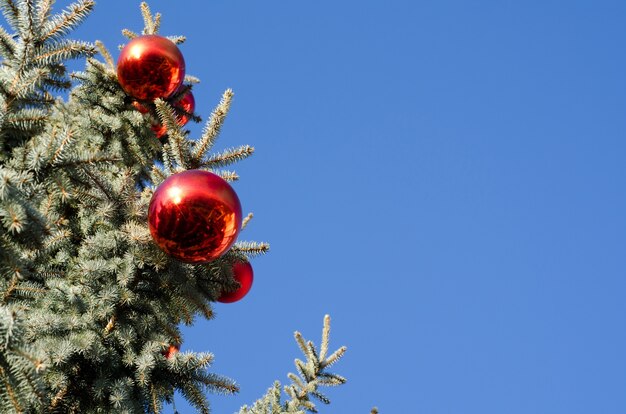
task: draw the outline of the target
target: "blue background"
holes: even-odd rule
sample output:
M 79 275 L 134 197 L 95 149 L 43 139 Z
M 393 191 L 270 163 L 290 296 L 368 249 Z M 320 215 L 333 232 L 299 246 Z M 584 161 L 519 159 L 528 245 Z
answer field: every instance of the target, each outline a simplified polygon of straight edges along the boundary
M 230 413 L 261 396 L 276 378 L 284 381 L 300 353 L 291 336 L 296 328 L 318 343 L 325 312 L 333 316 L 332 344 L 350 348 L 336 370 L 350 379 L 347 385 L 329 392 L 333 404 L 320 412 L 366 414 L 375 404 L 383 413 L 626 413 L 626 162 L 625 1 L 474 1 L 448 0 L 332 1 L 152 0 L 151 8 L 164 14 L 161 34 L 189 36 L 182 48 L 189 72 L 204 81 L 194 88 L 198 114 L 206 119 L 226 87 L 234 88 L 236 97 L 218 148 L 250 143 L 258 154 L 235 167 L 242 178 L 235 186 L 245 209 L 257 215 L 240 238 L 271 242 L 271 254 L 254 260 L 255 283 L 250 294 L 239 303 L 215 306 L 217 318 L 185 330 L 183 350 L 210 351 L 217 355 L 213 371 L 235 378 L 242 388 L 238 396 L 210 395 L 214 413 Z M 75 35 L 86 40 L 102 39 L 117 57 L 122 28 L 142 30 L 139 2 L 100 1 L 93 14 Z M 178 397 L 179 411 L 191 412 Z M 199 136 L 202 125 L 192 125 L 194 136 Z

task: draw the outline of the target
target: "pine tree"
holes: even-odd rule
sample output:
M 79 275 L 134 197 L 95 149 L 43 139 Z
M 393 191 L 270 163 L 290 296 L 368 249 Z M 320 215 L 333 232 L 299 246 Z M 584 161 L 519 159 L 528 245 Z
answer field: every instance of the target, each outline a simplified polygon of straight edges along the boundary
M 205 264 L 187 264 L 168 256 L 154 243 L 147 226 L 147 210 L 153 192 L 170 175 L 193 168 L 211 171 L 230 181 L 238 179 L 235 172 L 223 169 L 253 154 L 253 148 L 246 145 L 215 153 L 211 152 L 231 104 L 233 92 L 227 89 L 197 139 L 179 126 L 178 118 L 183 115 L 200 122 L 199 115 L 184 112 L 176 103 L 193 88 L 196 79 L 187 75 L 183 88 L 169 98 L 140 103 L 150 110 L 142 115 L 120 85 L 112 56 L 102 44 L 69 40 L 66 35 L 83 22 L 94 8 L 93 0 L 78 0 L 59 13 L 52 12 L 53 0 L 0 0 L 0 6 L 9 28 L 0 27 L 0 331 L 0 413 L 157 413 L 180 392 L 199 412 L 209 413 L 206 391 L 230 394 L 237 392 L 235 381 L 210 371 L 211 353 L 168 352 L 183 340 L 179 326 L 192 323 L 197 316 L 212 318 L 211 302 L 239 286 L 233 278 L 232 265 L 268 251 L 267 243 L 238 241 L 226 254 Z M 298 413 L 317 410 L 313 401 L 330 402 L 318 389 L 345 383 L 345 378 L 327 371 L 345 352 L 345 347 L 329 353 L 329 320 L 326 316 L 319 349 L 296 332 L 295 338 L 306 359 L 296 361 L 297 374 L 289 374 L 290 384 L 283 389 L 277 381 L 263 397 L 239 413 Z M 145 26 L 141 36 L 159 32 L 160 16 L 141 3 Z M 85 71 L 69 74 L 65 63 L 70 59 L 85 59 Z M 160 140 L 155 137 L 153 124 L 164 124 L 168 135 Z M 127 30 L 122 31 L 130 40 L 140 35 Z M 185 37 L 171 36 L 173 43 L 182 43 Z

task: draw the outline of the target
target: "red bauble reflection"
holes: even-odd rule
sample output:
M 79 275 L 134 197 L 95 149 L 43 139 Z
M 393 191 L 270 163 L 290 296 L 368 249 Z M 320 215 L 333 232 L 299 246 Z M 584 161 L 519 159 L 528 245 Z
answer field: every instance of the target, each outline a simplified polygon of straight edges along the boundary
M 163 356 L 167 359 L 168 359 L 174 356 L 180 349 L 180 345 L 169 345 L 168 349 L 164 351 L 162 351 Z
M 206 263 L 223 255 L 235 242 L 241 227 L 242 216 L 240 202 L 236 193 L 224 179 L 210 172 L 199 170 L 189 170 L 169 176 L 154 192 L 148 209 L 148 224 L 153 238 L 159 247 L 172 257 L 187 263 Z
M 223 303 L 230 303 L 235 302 L 241 299 L 250 291 L 253 281 L 253 269 L 249 262 L 236 262 L 233 267 L 234 278 L 240 285 L 240 287 L 234 291 L 223 293 L 217 300 Z
M 187 113 L 193 114 L 195 107 L 195 99 L 190 89 L 179 101 L 174 103 L 174 107 L 179 109 Z M 157 138 L 161 138 L 163 136 L 167 133 L 167 127 L 161 124 L 157 124 L 152 126 L 152 130 L 156 133 Z M 185 125 L 189 119 L 189 115 L 182 114 L 177 116 L 177 122 L 179 126 Z
M 182 84 L 185 74 L 185 64 L 183 56 L 177 46 L 165 37 L 154 35 L 144 35 L 131 40 L 122 50 L 118 60 L 117 71 L 118 79 L 122 87 L 129 95 L 142 100 L 153 100 L 160 97 L 166 98 L 172 95 Z

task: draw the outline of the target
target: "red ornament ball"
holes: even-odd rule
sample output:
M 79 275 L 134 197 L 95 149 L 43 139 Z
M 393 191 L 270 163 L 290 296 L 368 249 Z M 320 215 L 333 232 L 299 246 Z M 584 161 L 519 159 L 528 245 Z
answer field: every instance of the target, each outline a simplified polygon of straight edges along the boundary
M 167 359 L 168 359 L 174 356 L 180 349 L 180 345 L 169 345 L 168 349 L 164 351 L 162 351 L 163 356 Z
M 195 99 L 190 89 L 179 101 L 174 103 L 174 107 L 191 114 L 195 111 Z M 156 124 L 152 126 L 152 129 L 155 133 L 157 138 L 161 138 L 163 136 L 167 133 L 167 126 L 160 124 Z M 182 114 L 177 116 L 177 122 L 179 126 L 185 125 L 189 120 L 189 116 Z
M 148 107 L 137 101 L 133 101 L 132 104 L 132 105 L 136 110 L 142 114 L 146 114 L 150 111 Z
M 250 290 L 253 282 L 253 269 L 249 262 L 236 262 L 233 267 L 234 278 L 240 285 L 240 287 L 234 291 L 223 293 L 217 300 L 223 303 L 230 303 L 238 301 L 244 297 Z
M 240 202 L 236 193 L 226 181 L 217 175 L 210 172 L 199 170 L 189 170 L 169 176 L 156 190 L 149 205 L 148 216 L 149 229 L 156 244 L 169 255 L 183 262 L 190 263 L 206 263 L 223 255 L 235 242 L 241 227 L 242 215 Z
M 160 97 L 166 98 L 172 95 L 181 85 L 185 76 L 185 62 L 182 54 L 176 45 L 171 41 L 164 37 L 156 35 L 144 35 L 132 39 L 122 50 L 118 60 L 117 71 L 118 79 L 125 92 L 134 97 L 141 100 L 153 100 Z

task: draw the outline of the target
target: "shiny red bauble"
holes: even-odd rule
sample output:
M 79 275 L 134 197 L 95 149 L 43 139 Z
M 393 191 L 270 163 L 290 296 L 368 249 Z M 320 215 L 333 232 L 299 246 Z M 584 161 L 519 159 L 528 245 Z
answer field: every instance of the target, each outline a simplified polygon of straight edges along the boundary
M 162 351 L 162 355 L 167 359 L 168 359 L 174 356 L 180 350 L 180 346 L 178 345 L 169 345 L 168 349 L 164 351 Z
M 146 114 L 150 112 L 149 108 L 137 101 L 133 101 L 132 104 L 133 107 L 142 114 Z
M 234 278 L 240 285 L 240 287 L 234 291 L 224 293 L 216 300 L 223 303 L 230 303 L 238 301 L 244 297 L 250 290 L 253 282 L 253 269 L 249 262 L 238 262 L 234 264 L 233 269 Z
M 185 62 L 182 54 L 176 45 L 171 41 L 164 37 L 156 35 L 144 35 L 132 39 L 122 50 L 118 60 L 117 69 L 118 80 L 125 92 L 134 97 L 141 100 L 153 100 L 157 98 L 169 98 L 181 85 L 185 76 Z
M 173 106 L 189 114 L 193 114 L 195 107 L 195 99 L 190 89 L 179 101 L 174 103 Z M 157 138 L 161 138 L 163 136 L 167 133 L 167 127 L 161 124 L 157 124 L 152 126 L 152 130 L 156 133 Z M 189 119 L 189 115 L 182 114 L 177 116 L 177 122 L 179 126 L 185 125 Z
M 169 176 L 156 190 L 149 204 L 148 217 L 149 229 L 156 244 L 169 255 L 183 262 L 190 263 L 206 263 L 223 255 L 235 242 L 241 227 L 242 215 L 240 202 L 236 193 L 226 181 L 217 175 L 210 172 L 199 170 L 189 170 Z

